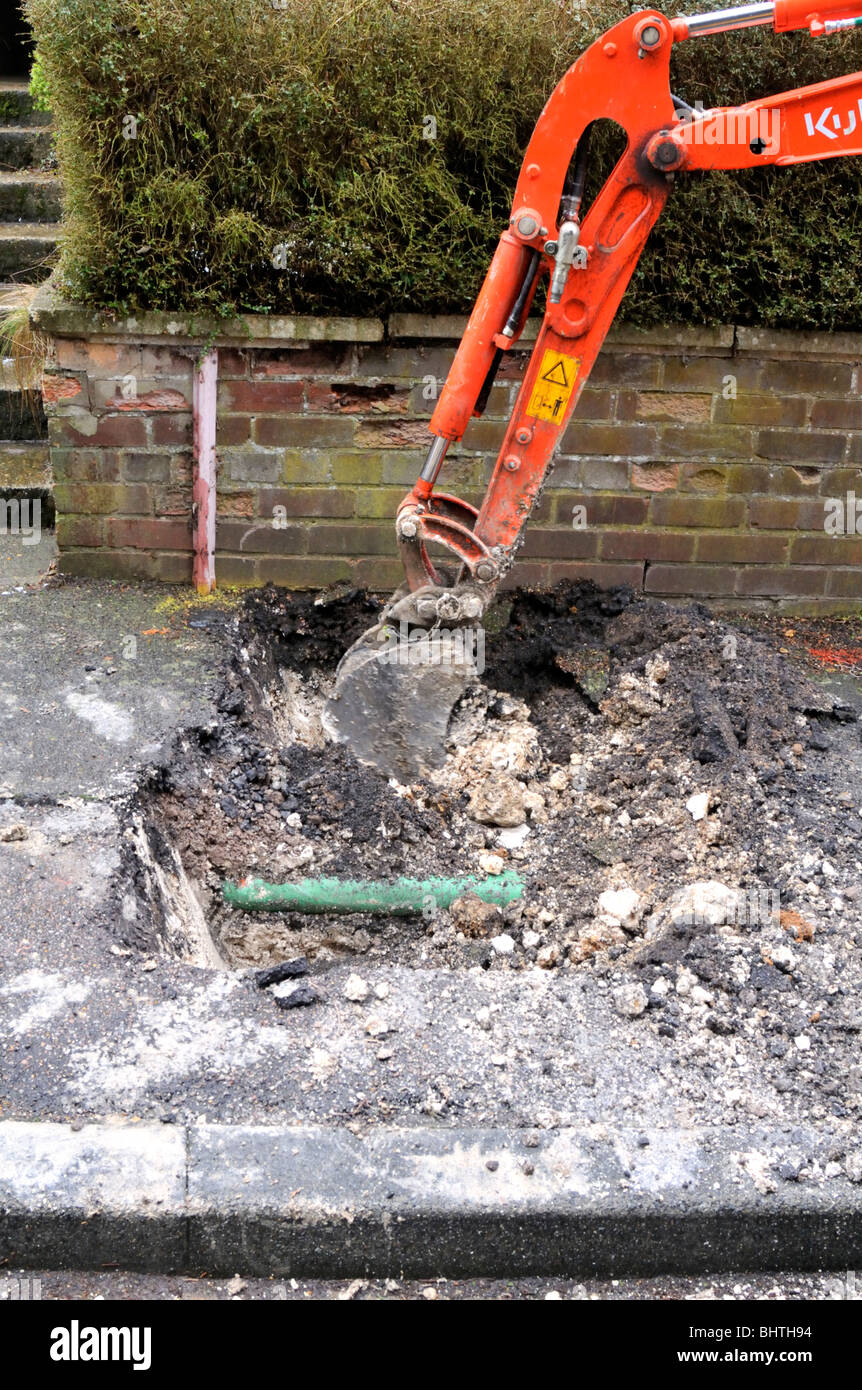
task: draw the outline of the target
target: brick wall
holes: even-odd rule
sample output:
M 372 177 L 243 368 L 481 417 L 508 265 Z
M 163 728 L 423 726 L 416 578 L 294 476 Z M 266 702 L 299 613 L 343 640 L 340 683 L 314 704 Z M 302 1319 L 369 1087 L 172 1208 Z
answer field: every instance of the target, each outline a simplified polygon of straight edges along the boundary
M 862 596 L 862 536 L 826 534 L 825 500 L 862 492 L 862 335 L 788 335 L 742 328 L 633 330 L 615 329 L 582 396 L 513 574 L 514 581 L 550 584 L 563 577 L 589 576 L 604 584 L 628 583 L 653 594 L 701 596 L 729 601 L 781 600 L 788 607 L 853 608 Z M 345 577 L 384 590 L 400 582 L 393 523 L 396 506 L 416 478 L 427 444 L 427 422 L 464 325 L 458 320 L 402 315 L 384 325 L 376 320 L 245 319 L 243 334 L 219 345 L 217 576 L 224 586 L 274 581 L 293 587 L 319 586 Z M 193 363 L 207 328 L 162 314 L 113 324 L 57 302 L 45 289 L 34 306 L 34 321 L 54 342 L 44 385 L 63 572 L 189 582 Z M 449 453 L 442 483 L 475 503 L 488 478 L 530 349 L 513 350 L 494 388 L 486 414 Z

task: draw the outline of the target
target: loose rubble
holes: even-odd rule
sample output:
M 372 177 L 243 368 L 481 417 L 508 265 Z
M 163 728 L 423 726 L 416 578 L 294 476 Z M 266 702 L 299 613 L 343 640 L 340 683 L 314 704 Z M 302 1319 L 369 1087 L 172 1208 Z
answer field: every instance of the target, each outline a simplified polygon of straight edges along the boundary
M 339 654 L 375 618 L 375 602 L 349 589 L 314 600 L 266 590 L 249 598 L 237 632 L 237 652 L 216 727 L 187 732 L 172 764 L 155 772 L 131 808 L 143 824 L 156 860 L 170 844 L 228 966 L 267 969 L 305 956 L 321 982 L 329 965 L 342 960 L 554 976 L 590 971 L 622 1028 L 644 1029 L 701 1059 L 705 1087 L 724 1077 L 744 1094 L 750 1078 L 733 1068 L 755 1041 L 765 1073 L 792 1065 L 817 1079 L 820 1107 L 840 1118 L 857 1106 L 862 1077 L 858 1058 L 860 962 L 862 763 L 856 688 L 825 685 L 767 622 L 599 591 L 584 583 L 509 596 L 489 618 L 485 672 L 454 712 L 447 763 L 422 782 L 406 787 L 358 765 L 347 749 L 323 741 L 318 718 Z M 500 873 L 514 867 L 526 883 L 523 899 L 498 908 L 470 895 L 412 918 L 256 916 L 227 909 L 219 898 L 222 880 L 252 874 L 275 881 L 296 876 L 386 877 Z M 123 944 L 150 955 L 164 938 L 163 906 L 153 897 L 151 913 L 122 924 Z M 284 975 L 280 1006 L 294 1008 L 315 988 Z M 367 982 L 354 972 L 343 997 L 355 1005 L 373 1004 Z M 119 888 L 142 890 L 142 868 L 130 850 Z M 369 1037 L 384 1037 L 377 1011 L 368 1009 Z

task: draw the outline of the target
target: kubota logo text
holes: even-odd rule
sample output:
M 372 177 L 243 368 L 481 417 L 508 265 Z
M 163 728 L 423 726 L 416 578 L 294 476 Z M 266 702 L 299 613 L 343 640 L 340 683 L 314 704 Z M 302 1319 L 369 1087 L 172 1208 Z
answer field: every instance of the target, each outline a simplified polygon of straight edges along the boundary
M 862 125 L 862 99 L 858 99 L 857 108 L 852 108 L 843 116 L 830 106 L 826 106 L 818 115 L 808 112 L 804 113 L 805 126 L 809 136 L 813 136 L 817 133 L 831 140 L 837 139 L 839 134 L 846 136 L 853 134 L 857 127 L 857 109 L 859 117 L 859 124 Z

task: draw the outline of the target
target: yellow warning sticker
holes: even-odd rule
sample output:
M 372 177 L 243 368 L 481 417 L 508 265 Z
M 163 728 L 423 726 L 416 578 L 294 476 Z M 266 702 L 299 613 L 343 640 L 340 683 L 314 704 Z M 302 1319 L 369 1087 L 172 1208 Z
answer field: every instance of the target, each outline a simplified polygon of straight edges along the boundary
M 549 349 L 543 356 L 536 382 L 526 410 L 526 415 L 539 419 L 551 421 L 561 420 L 574 388 L 580 365 L 580 360 Z

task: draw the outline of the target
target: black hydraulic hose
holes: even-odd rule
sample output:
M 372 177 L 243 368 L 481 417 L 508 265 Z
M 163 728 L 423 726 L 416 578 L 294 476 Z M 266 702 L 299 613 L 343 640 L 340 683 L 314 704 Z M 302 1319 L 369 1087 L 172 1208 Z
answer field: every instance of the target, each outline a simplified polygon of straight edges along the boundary
M 503 331 L 506 337 L 514 338 L 519 328 L 533 289 L 540 263 L 540 253 L 536 249 L 531 249 L 526 271 L 517 296 Z M 495 352 L 474 407 L 474 415 L 481 415 L 485 409 L 498 371 L 504 355 L 504 350 L 498 347 Z
M 476 402 L 474 413 L 479 416 L 484 413 L 493 385 L 503 357 L 503 350 L 497 347 Z
M 539 262 L 540 254 L 538 250 L 531 249 L 528 264 L 522 284 L 503 331 L 506 337 L 514 337 L 520 326 L 534 283 Z

